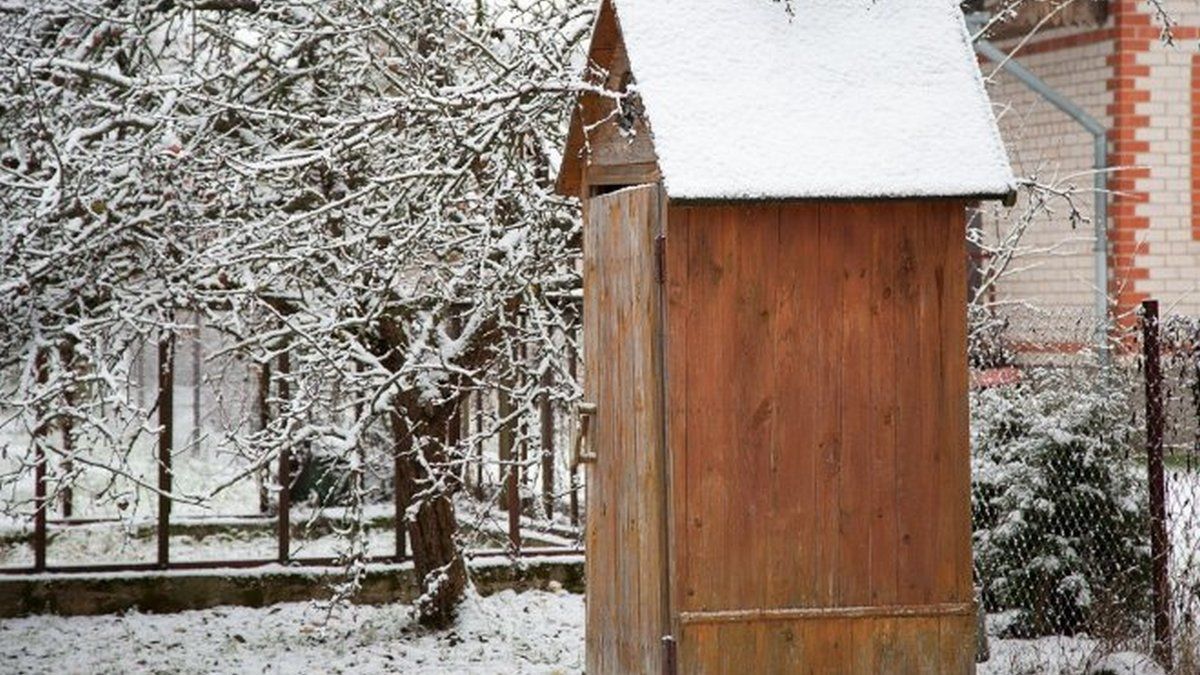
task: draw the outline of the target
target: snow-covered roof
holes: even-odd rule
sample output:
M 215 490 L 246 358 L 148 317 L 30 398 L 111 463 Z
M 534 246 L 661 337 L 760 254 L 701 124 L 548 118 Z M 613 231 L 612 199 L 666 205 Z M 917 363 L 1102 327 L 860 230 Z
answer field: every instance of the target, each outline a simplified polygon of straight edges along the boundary
M 611 0 L 638 93 L 641 97 L 665 187 L 671 199 L 702 200 L 948 196 L 1002 196 L 1014 190 L 1015 182 L 957 0 L 793 0 L 794 16 L 789 20 L 782 4 L 766 0 Z

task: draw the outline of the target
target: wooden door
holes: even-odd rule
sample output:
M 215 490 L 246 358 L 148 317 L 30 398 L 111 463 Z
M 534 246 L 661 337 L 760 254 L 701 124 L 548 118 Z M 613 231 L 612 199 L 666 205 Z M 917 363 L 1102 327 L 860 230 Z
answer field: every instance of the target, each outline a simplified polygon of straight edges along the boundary
M 659 185 L 642 185 L 594 197 L 587 201 L 584 226 L 584 302 L 585 400 L 596 405 L 588 442 L 597 459 L 587 467 L 586 647 L 588 675 L 614 673 L 658 673 L 661 667 L 661 638 L 665 631 L 665 471 L 663 432 L 661 334 L 662 300 L 656 261 L 656 239 L 660 232 L 662 198 Z
M 680 668 L 683 673 L 963 673 L 973 669 L 973 643 L 966 351 L 965 223 L 960 202 L 886 201 L 670 207 L 666 238 L 668 412 L 671 454 L 673 573 Z

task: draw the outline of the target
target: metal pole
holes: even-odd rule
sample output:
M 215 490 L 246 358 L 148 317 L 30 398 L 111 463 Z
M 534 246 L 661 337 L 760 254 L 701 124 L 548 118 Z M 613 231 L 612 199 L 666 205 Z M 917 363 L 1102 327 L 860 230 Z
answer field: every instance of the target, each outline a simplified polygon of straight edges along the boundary
M 483 433 L 485 421 L 485 395 L 483 390 L 478 390 L 475 395 L 475 434 L 472 441 L 475 466 L 475 486 L 474 493 L 477 500 L 483 500 L 484 494 L 484 484 Z
M 1108 225 L 1107 188 L 1108 154 L 1107 127 L 1078 105 L 1047 84 L 1006 53 L 983 38 L 975 40 L 974 46 L 977 53 L 996 64 L 1061 111 L 1071 117 L 1093 136 L 1093 212 L 1094 242 L 1093 246 L 1094 290 L 1093 301 L 1096 324 L 1096 342 L 1099 355 L 1103 363 L 1108 364 L 1109 350 L 1107 327 L 1108 321 L 1108 250 L 1107 239 Z M 976 24 L 981 18 L 972 16 L 968 20 Z
M 410 498 L 405 480 L 403 462 L 407 460 L 406 454 L 412 451 L 413 446 L 411 431 L 406 423 L 402 430 L 402 435 L 393 455 L 394 503 L 394 518 L 395 558 L 398 563 L 406 558 L 406 514 L 408 509 Z M 394 424 L 396 429 L 401 429 L 400 424 L 397 420 Z
M 1163 668 L 1170 670 L 1172 665 L 1170 594 L 1168 575 L 1169 551 L 1166 517 L 1166 489 L 1163 464 L 1164 416 L 1159 335 L 1159 310 L 1157 300 L 1147 300 L 1142 303 L 1143 318 L 1147 439 L 1147 464 L 1150 492 L 1152 587 L 1154 638 L 1153 654 Z
M 71 459 L 74 451 L 74 444 L 73 423 L 71 417 L 65 417 L 62 423 L 61 432 L 64 459 L 61 464 L 63 479 L 60 489 L 61 495 L 61 511 L 63 519 L 70 519 L 73 515 L 73 492 L 72 481 L 73 463 Z
M 279 484 L 277 537 L 278 543 L 278 561 L 282 564 L 286 564 L 290 556 L 290 511 L 291 463 L 289 442 L 286 438 L 280 450 L 278 460 L 278 480 Z M 290 373 L 290 359 L 286 351 L 279 356 L 278 368 L 279 376 L 278 389 L 281 408 L 289 405 L 290 393 L 289 384 L 287 379 Z
M 192 452 L 200 451 L 202 415 L 202 343 L 203 319 L 202 315 L 197 315 L 192 343 L 191 358 L 192 384 L 192 427 L 191 440 Z
M 544 511 L 547 518 L 553 518 L 555 482 L 555 447 L 554 443 L 555 421 L 551 392 L 554 382 L 554 377 L 552 369 L 548 363 L 541 377 L 540 424 L 540 435 L 542 486 L 542 498 Z
M 520 551 L 520 529 L 519 466 L 518 458 L 514 450 L 515 423 L 511 418 L 514 411 L 509 392 L 504 388 L 511 384 L 511 380 L 506 380 L 498 391 L 498 414 L 502 422 L 499 437 L 499 454 L 500 464 L 504 470 L 504 501 L 507 514 L 509 543 L 514 554 Z
M 258 431 L 263 432 L 270 426 L 270 400 L 271 366 L 269 360 L 264 360 L 259 368 L 257 393 Z M 264 463 L 256 473 L 259 493 L 259 513 L 266 515 L 269 511 L 269 492 L 267 487 L 269 480 L 269 465 Z
M 580 523 L 580 505 L 578 479 L 578 466 L 572 461 L 569 478 L 570 484 L 569 499 L 570 521 L 573 526 L 578 527 Z M 575 346 L 576 342 L 572 339 L 567 346 L 568 373 L 573 383 L 577 380 L 577 354 Z
M 38 423 L 33 433 L 35 460 L 34 474 L 35 488 L 34 536 L 33 540 L 34 556 L 34 571 L 39 572 L 46 570 L 47 547 L 46 492 L 46 458 L 44 445 L 46 432 L 49 426 L 44 420 L 46 412 L 44 406 L 37 406 L 35 410 L 38 417 Z M 39 349 L 35 359 L 36 378 L 38 383 L 44 385 L 48 380 L 48 358 L 45 349 Z
M 172 475 L 171 468 L 174 428 L 173 404 L 174 396 L 174 334 L 168 331 L 161 335 L 158 346 L 158 363 L 159 369 L 158 392 L 158 416 L 160 429 L 158 441 L 158 510 L 156 527 L 157 543 L 157 566 L 165 569 L 169 563 L 169 521 L 171 506 Z

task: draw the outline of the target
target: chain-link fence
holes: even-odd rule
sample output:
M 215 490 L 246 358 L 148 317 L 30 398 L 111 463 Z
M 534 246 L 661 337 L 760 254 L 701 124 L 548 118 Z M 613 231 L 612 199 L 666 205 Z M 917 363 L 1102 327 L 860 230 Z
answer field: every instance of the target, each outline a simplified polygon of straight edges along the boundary
M 1172 315 L 1152 323 L 1160 339 L 1146 341 L 1148 321 L 1132 317 L 1119 326 L 1099 325 L 1086 312 L 1015 307 L 972 316 L 972 448 L 975 575 L 986 622 L 986 673 L 1079 673 L 1151 666 L 1153 660 L 1177 673 L 1200 672 L 1195 614 L 1200 607 L 1200 446 L 1197 442 L 1197 421 L 1200 414 L 1200 322 Z M 1161 463 L 1154 443 L 1161 435 Z

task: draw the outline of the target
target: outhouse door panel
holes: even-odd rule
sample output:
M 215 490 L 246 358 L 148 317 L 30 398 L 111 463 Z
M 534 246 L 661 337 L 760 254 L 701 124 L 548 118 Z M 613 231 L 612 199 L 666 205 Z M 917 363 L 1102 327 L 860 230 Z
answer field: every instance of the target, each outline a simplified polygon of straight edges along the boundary
M 664 482 L 661 345 L 661 291 L 656 264 L 655 241 L 660 232 L 662 197 L 658 185 L 643 185 L 588 198 L 584 223 L 584 297 L 585 399 L 597 407 L 589 433 L 594 462 L 587 465 L 586 598 L 587 673 L 660 673 L 662 636 L 666 630 Z
M 674 614 L 681 672 L 969 672 L 973 645 L 965 313 L 965 227 L 961 202 L 889 202 L 676 206 L 669 208 L 666 238 L 668 421 L 671 467 Z

